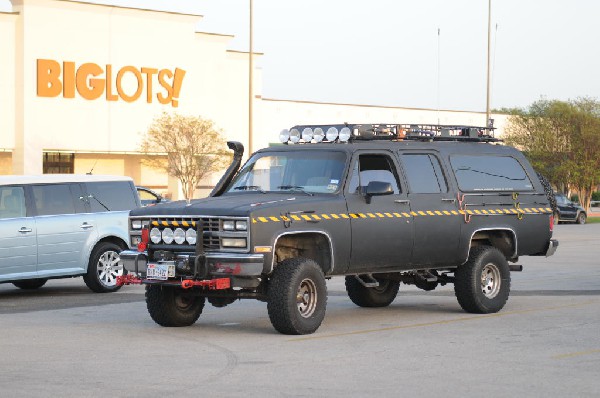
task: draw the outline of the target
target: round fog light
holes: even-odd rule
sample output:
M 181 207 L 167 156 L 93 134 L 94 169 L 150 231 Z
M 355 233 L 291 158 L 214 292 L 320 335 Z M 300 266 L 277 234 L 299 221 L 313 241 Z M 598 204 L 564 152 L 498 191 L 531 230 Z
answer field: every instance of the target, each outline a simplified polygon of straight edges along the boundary
M 180 228 L 176 228 L 174 232 L 174 239 L 175 243 L 179 244 L 183 244 L 184 243 L 186 238 L 184 230 Z

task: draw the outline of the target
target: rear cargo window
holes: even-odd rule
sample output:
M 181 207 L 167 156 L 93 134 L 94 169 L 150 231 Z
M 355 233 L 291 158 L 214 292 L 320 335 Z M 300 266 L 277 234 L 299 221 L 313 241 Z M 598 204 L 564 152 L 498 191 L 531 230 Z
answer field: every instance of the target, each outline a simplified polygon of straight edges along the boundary
M 109 181 L 105 182 L 90 182 L 86 183 L 88 194 L 92 196 L 89 201 L 92 211 L 93 212 L 116 211 L 131 210 L 137 207 L 136 197 L 137 193 L 132 188 L 130 182 L 126 181 Z
M 481 156 L 457 155 L 450 158 L 451 162 L 460 190 L 465 191 L 526 191 L 533 190 L 532 184 L 521 164 L 516 159 L 509 156 L 495 156 L 491 155 Z

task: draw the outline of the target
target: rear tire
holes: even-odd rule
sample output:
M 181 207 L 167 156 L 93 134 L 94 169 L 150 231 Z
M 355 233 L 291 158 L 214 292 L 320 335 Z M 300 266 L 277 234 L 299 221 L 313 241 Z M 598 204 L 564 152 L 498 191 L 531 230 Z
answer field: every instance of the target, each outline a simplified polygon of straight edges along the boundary
M 200 296 L 195 296 L 188 294 L 184 294 L 183 290 L 175 287 L 155 285 L 147 285 L 145 294 L 147 307 L 149 313 L 152 319 L 158 324 L 165 327 L 178 327 L 189 326 L 195 323 L 201 314 L 205 304 L 205 298 Z
M 398 281 L 378 279 L 376 278 L 379 283 L 379 287 L 366 287 L 357 280 L 355 276 L 346 276 L 345 283 L 347 293 L 352 302 L 361 307 L 385 307 L 390 305 L 396 297 L 399 290 L 400 282 Z
M 33 290 L 37 289 L 41 287 L 46 283 L 48 279 L 40 278 L 39 279 L 35 279 L 23 280 L 12 282 L 14 286 L 15 286 L 21 289 L 28 290 Z
M 484 314 L 497 312 L 503 308 L 508 299 L 510 291 L 510 271 L 507 260 L 499 250 L 490 246 L 478 246 L 471 249 L 468 261 L 460 266 L 455 272 L 455 294 L 460 305 L 466 312 Z
M 270 320 L 274 328 L 280 333 L 293 335 L 302 334 L 311 334 L 319 328 L 325 316 L 327 299 L 327 289 L 323 272 L 318 264 L 311 260 L 303 258 L 292 258 L 283 261 L 277 265 L 269 282 L 268 291 L 268 302 L 267 307 Z
M 87 272 L 83 277 L 85 284 L 93 291 L 99 293 L 113 292 L 118 290 L 122 287 L 116 284 L 116 277 L 124 274 L 123 266 L 118 264 L 119 258 L 119 254 L 123 249 L 119 245 L 109 242 L 100 242 L 93 250 L 89 262 Z

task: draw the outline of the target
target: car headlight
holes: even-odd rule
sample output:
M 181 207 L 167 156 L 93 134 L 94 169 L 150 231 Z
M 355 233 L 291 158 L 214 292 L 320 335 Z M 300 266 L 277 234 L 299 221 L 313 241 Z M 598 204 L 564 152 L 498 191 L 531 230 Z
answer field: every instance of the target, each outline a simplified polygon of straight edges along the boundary
M 157 228 L 152 228 L 150 231 L 150 239 L 152 243 L 156 244 L 160 243 L 161 239 L 162 239 L 160 230 Z
M 197 234 L 195 230 L 190 228 L 185 232 L 186 240 L 190 245 L 192 245 L 196 244 L 197 238 Z
M 239 231 L 247 231 L 247 222 L 245 221 L 236 221 L 235 225 L 235 229 Z
M 176 244 L 182 244 L 184 243 L 186 239 L 186 235 L 184 230 L 181 228 L 176 228 L 174 232 L 174 240 Z
M 131 224 L 132 229 L 141 229 L 142 227 L 142 221 L 140 220 L 133 220 L 132 219 Z
M 174 233 L 172 229 L 170 228 L 165 228 L 162 232 L 162 239 L 166 244 L 170 244 L 173 242 L 174 238 Z
M 245 248 L 247 243 L 246 242 L 246 238 L 221 238 L 221 245 L 224 247 Z
M 235 228 L 235 221 L 231 220 L 224 220 L 222 226 L 223 226 L 223 230 L 228 231 L 233 231 Z

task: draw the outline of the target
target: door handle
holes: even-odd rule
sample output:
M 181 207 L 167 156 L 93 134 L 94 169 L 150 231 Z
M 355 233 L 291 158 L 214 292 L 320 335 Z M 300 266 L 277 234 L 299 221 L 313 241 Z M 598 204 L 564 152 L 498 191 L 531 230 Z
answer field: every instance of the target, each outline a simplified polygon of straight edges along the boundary
M 408 200 L 394 200 L 395 203 L 402 204 L 408 204 L 411 202 Z
M 89 224 L 86 222 L 85 222 L 79 227 L 83 229 L 88 229 L 93 228 L 93 225 Z
M 24 227 L 21 227 L 18 232 L 23 233 L 28 233 L 34 231 L 30 228 Z
M 442 198 L 442 200 L 441 198 L 442 202 L 455 203 L 455 199 L 453 198 Z

